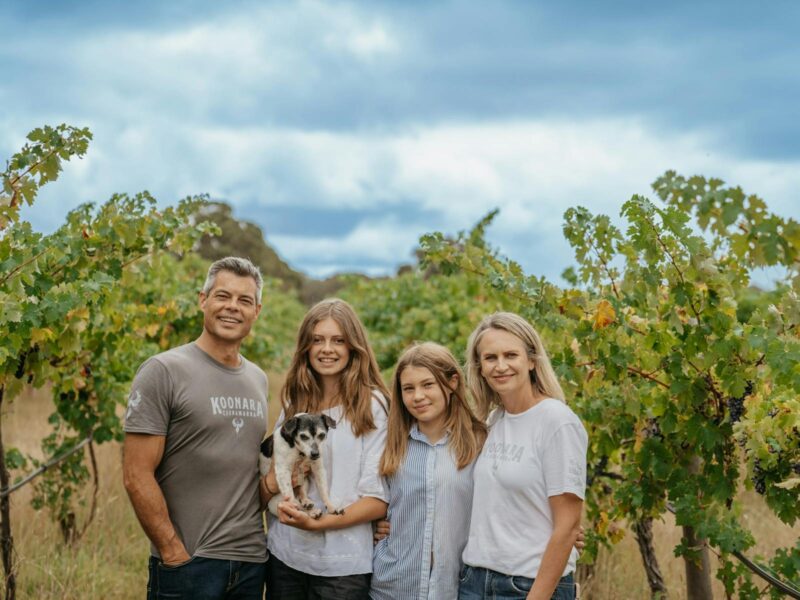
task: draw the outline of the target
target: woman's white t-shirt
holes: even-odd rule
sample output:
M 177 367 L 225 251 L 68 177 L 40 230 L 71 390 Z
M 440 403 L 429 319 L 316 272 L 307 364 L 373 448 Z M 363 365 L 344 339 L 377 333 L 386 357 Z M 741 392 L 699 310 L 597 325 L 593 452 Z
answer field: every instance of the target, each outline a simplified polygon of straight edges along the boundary
M 536 578 L 544 552 L 553 530 L 553 520 L 548 498 L 569 492 L 583 499 L 586 481 L 586 459 L 588 436 L 580 420 L 566 404 L 548 397 L 522 413 L 510 414 L 501 410 L 493 417 L 488 437 L 474 469 L 474 492 L 469 535 L 463 558 L 464 564 L 486 568 L 506 574 Z M 564 575 L 574 571 L 578 553 L 573 547 Z
M 339 406 L 323 411 L 337 422 L 336 428 L 329 430 L 325 443 L 324 458 L 328 481 L 330 498 L 334 505 L 345 507 L 364 497 L 375 497 L 388 503 L 388 496 L 385 484 L 379 474 L 379 465 L 385 444 L 387 423 L 387 408 L 382 395 L 375 393 L 372 399 L 372 416 L 376 429 L 359 437 L 354 436 L 350 422 L 343 418 L 343 408 Z M 291 568 L 308 574 L 322 576 L 338 576 L 371 573 L 373 548 L 371 521 L 342 529 L 317 532 L 305 531 L 279 522 L 277 518 L 268 512 L 268 551 Z M 312 478 L 309 484 L 309 496 L 318 508 L 324 507 Z M 277 423 L 283 423 L 283 413 Z

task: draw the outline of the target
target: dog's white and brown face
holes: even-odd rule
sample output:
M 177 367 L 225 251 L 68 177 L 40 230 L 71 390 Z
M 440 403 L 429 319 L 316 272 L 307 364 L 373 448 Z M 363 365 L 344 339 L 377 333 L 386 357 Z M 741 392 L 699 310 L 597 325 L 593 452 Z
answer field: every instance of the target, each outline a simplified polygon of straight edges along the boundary
M 321 511 L 316 510 L 307 496 L 307 483 L 303 475 L 306 469 L 310 468 L 323 501 L 329 512 L 341 514 L 341 509 L 334 507 L 328 497 L 326 476 L 323 461 L 319 460 L 323 451 L 323 443 L 330 429 L 335 428 L 336 422 L 327 415 L 316 415 L 301 413 L 289 419 L 281 425 L 276 435 L 269 436 L 261 444 L 260 468 L 262 475 L 267 473 L 274 457 L 276 477 L 282 496 L 288 496 L 300 507 L 312 514 L 315 518 L 321 516 Z M 301 478 L 299 503 L 295 498 L 291 483 L 292 475 L 298 467 Z M 274 513 L 273 507 L 271 501 L 270 510 Z

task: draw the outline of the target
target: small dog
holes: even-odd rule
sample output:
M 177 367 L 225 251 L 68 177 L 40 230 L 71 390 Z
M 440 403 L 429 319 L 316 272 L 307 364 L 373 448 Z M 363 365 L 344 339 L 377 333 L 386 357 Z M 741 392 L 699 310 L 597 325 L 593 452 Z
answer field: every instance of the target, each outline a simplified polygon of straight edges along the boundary
M 274 455 L 276 477 L 280 493 L 269 501 L 269 511 L 277 517 L 277 504 L 288 496 L 293 504 L 306 512 L 314 519 L 320 518 L 322 511 L 316 508 L 308 496 L 308 481 L 305 472 L 310 468 L 321 498 L 328 512 L 332 514 L 343 514 L 344 510 L 333 505 L 329 497 L 327 483 L 327 476 L 322 456 L 323 443 L 327 435 L 328 430 L 336 427 L 336 423 L 330 416 L 299 413 L 282 424 L 280 428 L 261 443 L 261 454 L 259 458 L 260 473 L 264 476 L 269 472 Z M 297 473 L 299 488 L 298 498 L 295 496 L 292 481 L 292 473 Z

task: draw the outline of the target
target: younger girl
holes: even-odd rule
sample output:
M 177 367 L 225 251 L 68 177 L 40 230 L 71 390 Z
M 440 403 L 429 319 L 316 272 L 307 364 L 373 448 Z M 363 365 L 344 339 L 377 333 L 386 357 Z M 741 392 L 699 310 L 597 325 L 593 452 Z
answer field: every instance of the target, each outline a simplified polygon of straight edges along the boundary
M 343 515 L 325 514 L 316 521 L 287 502 L 278 504 L 279 518 L 269 515 L 267 579 L 267 597 L 271 600 L 305 600 L 328 598 L 356 599 L 367 598 L 372 567 L 372 521 L 385 516 L 387 496 L 378 471 L 386 435 L 388 393 L 383 383 L 363 326 L 350 305 L 338 298 L 321 301 L 310 309 L 300 327 L 296 351 L 281 393 L 283 408 L 279 423 L 301 412 L 327 414 L 337 422 L 336 428 L 329 431 L 325 443 L 324 461 L 329 479 L 329 493 L 334 504 L 345 507 Z M 266 479 L 267 497 L 277 493 L 277 483 L 272 472 Z M 308 494 L 317 506 L 323 506 L 312 480 Z
M 370 597 L 379 600 L 428 599 L 452 600 L 456 594 L 462 552 L 467 542 L 473 485 L 472 473 L 474 464 L 486 437 L 486 426 L 473 415 L 466 402 L 464 378 L 454 357 L 445 347 L 432 343 L 423 343 L 407 349 L 399 360 L 394 373 L 387 442 L 380 466 L 381 474 L 386 477 L 389 490 L 388 520 L 394 524 L 391 535 L 379 541 L 375 549 Z

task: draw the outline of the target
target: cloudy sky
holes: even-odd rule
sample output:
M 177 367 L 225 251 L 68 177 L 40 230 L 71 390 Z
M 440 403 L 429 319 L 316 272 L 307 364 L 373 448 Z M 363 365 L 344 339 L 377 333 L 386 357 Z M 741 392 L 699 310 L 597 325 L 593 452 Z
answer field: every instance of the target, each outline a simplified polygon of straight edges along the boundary
M 104 201 L 114 192 L 150 191 L 165 205 L 189 194 L 206 193 L 235 205 L 235 216 L 261 224 L 270 243 L 295 267 L 317 277 L 348 269 L 387 274 L 408 261 L 420 234 L 437 229 L 451 233 L 468 228 L 495 206 L 502 212 L 490 230 L 490 240 L 532 272 L 557 280 L 572 255 L 561 234 L 562 213 L 574 204 L 614 215 L 633 193 L 650 193 L 649 184 L 666 169 L 717 176 L 762 196 L 779 214 L 800 218 L 800 3 L 791 0 L 767 2 L 360 2 L 49 1 L 3 0 L 0 15 L 0 153 L 8 158 L 33 127 L 64 122 L 92 128 L 94 141 L 86 158 L 68 165 L 64 174 L 25 215 L 42 231 L 54 230 L 69 209 L 84 201 Z

